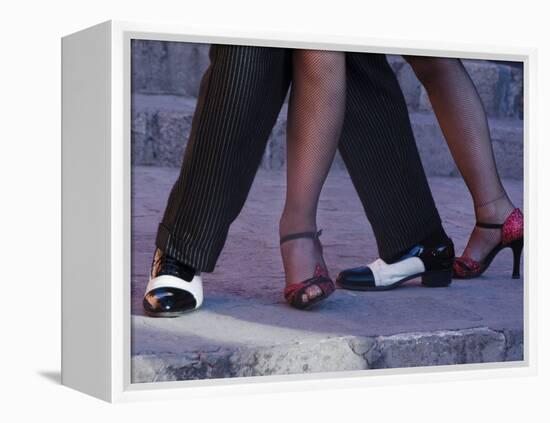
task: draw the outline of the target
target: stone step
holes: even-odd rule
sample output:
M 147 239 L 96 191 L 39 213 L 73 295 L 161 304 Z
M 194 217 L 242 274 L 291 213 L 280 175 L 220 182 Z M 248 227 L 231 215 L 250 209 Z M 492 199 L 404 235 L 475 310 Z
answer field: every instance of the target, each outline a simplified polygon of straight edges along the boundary
M 187 43 L 134 40 L 132 54 L 132 88 L 134 93 L 188 96 L 197 96 L 201 77 L 208 65 L 208 45 Z M 471 60 L 465 60 L 464 63 L 477 87 L 488 114 L 493 117 L 523 117 L 523 70 L 521 66 L 512 66 L 506 62 Z M 388 56 L 390 63 L 398 78 L 410 110 L 414 112 L 431 110 L 427 96 L 408 64 L 399 56 Z
M 175 351 L 174 345 L 190 345 L 198 335 L 166 330 L 160 322 L 139 316 L 132 316 L 133 331 L 141 337 L 152 339 L 151 345 L 142 345 L 133 349 L 132 364 L 132 383 L 141 383 L 277 375 L 304 374 L 324 372 L 334 372 L 482 363 L 492 363 L 523 360 L 523 330 L 500 332 L 487 328 L 405 333 L 387 336 L 373 336 L 369 337 L 317 335 L 312 337 L 310 333 L 297 331 L 285 341 L 264 345 L 233 345 L 226 347 L 203 345 L 193 348 L 180 348 Z M 202 315 L 201 327 L 207 324 L 220 326 L 220 317 L 213 315 Z M 223 327 L 230 333 L 241 331 L 245 328 L 258 331 L 257 327 L 246 328 L 246 322 L 238 321 L 233 326 Z M 166 350 L 151 354 L 155 348 Z
M 196 101 L 195 97 L 135 94 L 133 98 L 132 113 L 132 156 L 134 164 L 179 167 L 189 134 Z M 458 172 L 447 147 L 438 124 L 432 111 L 411 112 L 411 121 L 419 150 L 426 172 L 430 176 L 457 176 Z M 496 160 L 501 176 L 506 178 L 521 179 L 523 175 L 523 120 L 514 118 L 490 118 L 489 121 Z M 263 169 L 284 169 L 286 150 L 285 145 L 286 105 L 279 116 L 268 143 L 262 164 Z M 345 167 L 339 155 L 333 165 L 339 168 Z
M 489 117 L 500 117 L 523 118 L 523 69 L 521 64 L 515 65 L 491 61 L 473 60 L 462 60 L 477 89 Z M 388 56 L 388 60 L 398 79 L 410 111 L 432 111 L 431 105 L 425 89 L 417 79 L 411 67 L 399 56 Z

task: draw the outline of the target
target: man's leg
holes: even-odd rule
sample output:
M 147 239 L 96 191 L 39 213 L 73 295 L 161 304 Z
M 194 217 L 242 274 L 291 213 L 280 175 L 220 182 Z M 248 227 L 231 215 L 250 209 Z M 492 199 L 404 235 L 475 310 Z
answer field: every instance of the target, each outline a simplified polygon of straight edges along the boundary
M 451 283 L 454 252 L 452 242 L 445 234 L 427 182 L 414 139 L 405 102 L 399 85 L 384 55 L 352 53 L 347 55 L 347 70 L 348 78 L 345 121 L 340 145 L 340 149 L 375 235 L 381 258 L 368 265 L 342 271 L 337 278 L 337 283 L 343 288 L 361 290 L 384 290 L 394 288 L 412 278 L 421 277 L 424 285 L 433 287 L 446 286 Z
M 380 257 L 387 261 L 392 261 L 413 245 L 422 240 L 441 227 L 441 221 L 432 197 L 415 142 L 405 101 L 400 86 L 384 55 L 360 53 L 347 53 L 347 85 L 346 114 L 339 149 L 372 227 L 377 241 Z
M 211 64 L 201 82 L 199 98 L 180 175 L 172 190 L 164 216 L 158 230 L 156 242 L 158 248 L 167 254 L 199 271 L 212 271 L 225 242 L 229 226 L 241 211 L 262 158 L 266 143 L 288 91 L 291 77 L 291 53 L 284 49 L 221 45 L 211 47 Z
M 200 307 L 203 297 L 201 271 L 212 272 L 225 242 L 230 225 L 242 209 L 263 154 L 268 139 L 288 90 L 291 78 L 291 58 L 289 50 L 283 49 L 224 45 L 211 47 L 210 53 L 211 63 L 202 80 L 191 132 L 179 177 L 172 189 L 162 221 L 159 226 L 156 240 L 157 250 L 154 256 L 150 279 L 145 291 L 143 306 L 147 315 L 158 317 L 172 317 Z

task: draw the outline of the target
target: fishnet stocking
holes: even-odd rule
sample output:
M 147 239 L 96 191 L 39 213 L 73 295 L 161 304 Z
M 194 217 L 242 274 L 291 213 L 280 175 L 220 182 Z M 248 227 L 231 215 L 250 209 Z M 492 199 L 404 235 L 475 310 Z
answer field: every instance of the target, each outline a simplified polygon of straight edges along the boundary
M 495 162 L 486 114 L 477 90 L 462 63 L 459 59 L 453 59 L 409 56 L 405 57 L 424 86 L 452 155 L 472 196 L 477 221 L 488 223 L 502 223 L 514 208 L 500 180 Z M 487 229 L 475 227 L 463 254 L 479 261 L 485 257 L 491 249 L 501 241 L 501 231 L 497 229 Z
M 345 95 L 346 83 L 345 54 L 338 52 L 295 50 L 293 54 L 293 78 L 288 111 L 287 142 L 287 189 L 285 206 L 280 222 L 280 235 L 284 236 L 289 234 L 309 231 L 313 232 L 317 231 L 316 218 L 319 196 L 336 151 L 345 112 Z M 281 251 L 285 272 L 287 285 L 300 282 L 312 277 L 317 264 L 325 268 L 320 242 L 304 238 L 286 242 L 281 245 Z M 321 294 L 321 289 L 313 284 L 305 293 L 311 299 Z

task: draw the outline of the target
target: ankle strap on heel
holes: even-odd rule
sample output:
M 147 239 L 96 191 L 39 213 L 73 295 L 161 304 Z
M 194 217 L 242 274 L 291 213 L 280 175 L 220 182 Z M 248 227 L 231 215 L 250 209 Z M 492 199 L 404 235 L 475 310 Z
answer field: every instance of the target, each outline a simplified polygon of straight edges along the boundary
M 523 228 L 523 214 L 519 208 L 515 208 L 505 219 L 504 223 L 500 224 L 488 223 L 480 222 L 476 222 L 476 226 L 481 228 L 494 229 L 502 229 L 511 224 L 515 223 Z
M 289 241 L 302 238 L 306 238 L 311 239 L 318 240 L 322 233 L 322 229 L 317 232 L 305 232 L 290 234 L 285 236 L 280 239 L 280 243 L 281 245 L 286 242 Z
M 504 224 L 494 224 L 490 223 L 476 222 L 476 226 L 481 228 L 494 229 L 499 229 L 503 228 Z

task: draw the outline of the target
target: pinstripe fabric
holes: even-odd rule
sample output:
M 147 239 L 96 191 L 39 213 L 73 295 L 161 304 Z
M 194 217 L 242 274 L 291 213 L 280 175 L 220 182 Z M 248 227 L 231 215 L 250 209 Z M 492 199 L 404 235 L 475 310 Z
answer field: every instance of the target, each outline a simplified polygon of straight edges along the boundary
M 230 225 L 241 211 L 262 158 L 266 143 L 288 90 L 291 76 L 291 51 L 284 49 L 238 46 L 212 46 L 210 53 L 211 63 L 202 80 L 191 132 L 179 177 L 172 190 L 164 216 L 157 233 L 156 246 L 176 259 L 205 272 L 211 272 L 223 247 Z M 394 255 L 422 239 L 441 223 L 432 198 L 414 141 L 405 103 L 397 81 L 383 55 L 355 54 L 347 55 L 348 81 L 346 117 L 339 147 L 375 234 L 381 257 L 387 261 Z
M 339 149 L 375 234 L 380 256 L 386 261 L 390 261 L 406 249 L 425 238 L 441 226 L 441 221 L 433 200 L 415 142 L 405 101 L 399 84 L 384 55 L 357 53 L 346 53 L 347 73 L 346 112 Z
M 290 83 L 291 73 L 290 51 L 283 49 L 237 46 L 213 46 L 210 51 L 211 63 L 201 82 L 197 107 L 193 119 L 192 128 L 180 175 L 171 192 L 166 210 L 157 235 L 157 246 L 169 255 L 202 271 L 212 271 L 225 242 L 229 226 L 242 209 L 263 154 L 267 140 L 284 101 Z

